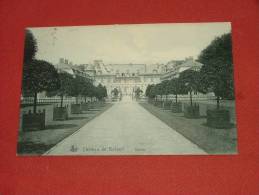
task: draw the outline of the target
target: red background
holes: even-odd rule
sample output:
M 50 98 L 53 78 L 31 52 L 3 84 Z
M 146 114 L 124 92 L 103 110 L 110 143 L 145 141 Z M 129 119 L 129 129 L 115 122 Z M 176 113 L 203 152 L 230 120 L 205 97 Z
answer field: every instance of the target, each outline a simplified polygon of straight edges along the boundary
M 74 0 L 70 1 L 46 0 L 42 1 L 38 0 L 1 0 L 0 5 L 0 62 L 1 70 L 0 83 L 1 87 L 0 104 L 1 119 L 0 124 L 0 195 L 15 194 L 24 195 L 72 195 L 92 194 L 123 195 L 130 194 L 135 195 L 156 194 L 165 195 L 169 194 L 184 195 L 216 195 L 232 194 L 259 195 L 259 72 L 259 2 L 255 0 L 219 0 L 215 2 L 206 0 L 134 0 L 86 1 Z M 236 107 L 238 118 L 238 143 L 239 155 L 213 156 L 156 156 L 86 157 L 16 157 L 16 146 L 19 110 L 19 100 L 20 94 L 23 54 L 24 28 L 40 26 L 58 26 L 110 24 L 155 23 L 184 22 L 218 22 L 221 21 L 232 21 L 236 96 Z

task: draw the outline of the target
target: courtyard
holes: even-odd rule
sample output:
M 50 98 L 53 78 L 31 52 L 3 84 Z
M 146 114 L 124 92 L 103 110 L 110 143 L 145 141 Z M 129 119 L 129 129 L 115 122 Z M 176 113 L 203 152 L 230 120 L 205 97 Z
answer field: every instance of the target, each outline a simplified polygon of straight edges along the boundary
M 139 105 L 138 102 L 132 100 L 130 96 L 124 96 L 122 101 L 114 103 L 114 105 L 97 117 L 82 127 L 75 133 L 62 141 L 46 153 L 46 155 L 111 155 L 109 154 L 118 155 L 124 154 L 133 155 L 139 154 L 143 155 L 148 154 L 152 155 L 181 154 L 206 154 L 206 152 L 190 141 Z

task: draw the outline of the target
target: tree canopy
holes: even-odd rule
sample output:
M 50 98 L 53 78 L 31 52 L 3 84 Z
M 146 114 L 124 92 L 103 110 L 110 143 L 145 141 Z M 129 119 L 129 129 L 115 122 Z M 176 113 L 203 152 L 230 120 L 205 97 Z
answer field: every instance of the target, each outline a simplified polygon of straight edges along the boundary
M 145 92 L 145 95 L 150 98 L 154 98 L 157 95 L 167 95 L 172 94 L 176 95 L 181 94 L 185 94 L 187 93 L 187 89 L 184 83 L 185 82 L 180 81 L 180 79 L 178 78 L 174 78 L 170 80 L 164 80 L 163 82 L 156 84 L 148 85 Z
M 70 91 L 69 90 L 69 95 L 71 96 L 78 97 L 80 94 L 81 96 L 84 91 L 85 93 L 86 78 L 79 76 L 75 76 L 74 80 L 73 78 L 71 85 L 72 83 L 72 87 Z
M 60 84 L 61 84 L 59 89 L 58 91 L 60 95 L 65 95 L 69 94 L 70 90 L 71 91 L 73 79 L 74 79 L 72 75 L 68 73 L 64 72 L 60 72 L 62 73 L 59 73 Z
M 167 95 L 171 93 L 171 88 L 170 83 L 171 85 L 170 80 L 164 80 L 163 82 L 162 80 L 161 87 L 162 85 L 162 90 L 164 95 Z
M 152 85 L 148 85 L 145 92 L 145 96 L 147 96 L 149 98 L 154 98 L 155 96 L 156 95 L 154 90 L 155 86 L 154 84 L 150 84 Z
M 105 97 L 107 97 L 107 92 L 106 87 L 101 85 L 100 83 L 96 88 L 95 90 L 96 94 L 96 98 L 99 100 L 101 100 Z
M 180 73 L 179 79 L 179 83 L 181 83 L 182 90 L 186 92 L 190 92 L 194 91 L 196 92 L 200 92 L 204 93 L 205 91 L 201 83 L 201 77 L 200 72 L 189 69 Z
M 86 78 L 83 78 L 84 82 L 83 80 L 84 83 L 79 85 L 83 86 L 82 87 L 81 92 L 79 94 L 85 97 L 91 97 L 91 96 L 94 86 L 91 80 Z
M 162 83 L 159 83 L 155 85 L 154 90 L 155 94 L 157 95 L 161 95 L 161 96 L 165 93 L 163 91 L 163 87 Z
M 228 33 L 216 38 L 211 42 L 209 46 L 202 51 L 197 60 L 203 64 L 204 64 L 200 70 L 202 79 L 202 83 L 205 88 L 214 92 L 216 96 L 225 99 L 234 99 L 233 73 L 232 50 L 231 33 Z
M 56 70 L 53 65 L 46 61 L 42 60 L 32 60 L 29 65 L 23 67 L 23 77 L 22 86 L 23 90 L 30 92 L 37 93 L 44 91 L 54 91 L 60 88 L 60 83 L 59 76 Z
M 53 91 L 47 92 L 47 96 L 53 96 L 57 95 L 60 96 L 64 96 L 69 94 L 72 88 L 73 76 L 70 74 L 66 72 L 60 72 L 59 74 L 58 72 L 58 77 L 60 82 L 60 86 L 57 90 Z
M 37 50 L 37 42 L 34 36 L 30 30 L 26 30 L 25 33 L 25 37 L 24 54 L 24 63 L 26 64 L 32 61 L 35 57 Z
M 187 92 L 186 87 L 185 89 L 185 84 L 182 82 L 181 82 L 179 78 L 174 78 L 170 80 L 170 92 L 175 95 L 182 94 L 186 94 Z

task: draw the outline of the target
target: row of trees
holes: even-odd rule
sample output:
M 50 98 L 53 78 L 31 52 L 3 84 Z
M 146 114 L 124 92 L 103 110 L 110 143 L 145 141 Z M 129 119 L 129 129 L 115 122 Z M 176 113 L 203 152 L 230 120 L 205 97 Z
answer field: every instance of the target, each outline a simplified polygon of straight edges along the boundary
M 58 75 L 60 83 L 60 87 L 56 90 L 47 92 L 47 96 L 60 96 L 61 98 L 61 103 L 60 107 L 64 106 L 63 105 L 63 100 L 65 96 L 69 96 L 76 97 L 76 104 L 78 104 L 78 97 L 80 96 L 84 98 L 85 102 L 87 101 L 87 97 L 91 97 L 91 102 L 95 96 L 99 101 L 100 101 L 107 97 L 107 92 L 106 87 L 100 84 L 97 86 L 93 85 L 92 81 L 89 79 L 84 77 L 78 76 L 73 77 L 70 73 L 62 72 L 58 74 Z
M 214 39 L 208 47 L 203 50 L 199 56 L 197 61 L 203 64 L 203 65 L 200 71 L 186 70 L 181 73 L 178 78 L 174 78 L 170 80 L 164 81 L 155 85 L 149 85 L 146 90 L 145 95 L 150 98 L 155 98 L 159 95 L 163 95 L 174 94 L 177 103 L 177 94 L 187 94 L 189 91 L 191 106 L 192 104 L 192 96 L 193 92 L 199 92 L 204 93 L 213 92 L 217 98 L 217 109 L 220 105 L 220 99 L 234 99 L 233 73 L 232 52 L 231 35 L 232 34 L 228 33 Z
M 22 92 L 24 96 L 34 96 L 34 101 L 33 112 L 36 113 L 37 98 L 37 94 L 43 91 L 46 91 L 48 96 L 52 96 L 57 95 L 61 97 L 61 106 L 62 108 L 63 100 L 64 96 L 71 96 L 76 97 L 76 103 L 78 103 L 78 97 L 81 96 L 85 97 L 85 102 L 87 97 L 95 97 L 99 100 L 101 100 L 108 95 L 105 87 L 101 85 L 94 86 L 91 80 L 83 77 L 77 76 L 73 77 L 73 76 L 65 72 L 58 73 L 52 64 L 46 61 L 36 59 L 35 57 L 37 50 L 37 42 L 32 33 L 28 30 L 26 30 L 25 42 L 23 70 L 22 87 Z
M 171 94 L 175 95 L 175 101 L 177 104 L 178 100 L 178 95 L 183 94 L 187 94 L 189 91 L 191 104 L 192 106 L 192 94 L 193 92 L 202 91 L 202 88 L 199 81 L 200 77 L 199 72 L 198 72 L 191 70 L 186 70 L 182 72 L 178 78 L 174 78 L 170 80 L 166 80 L 162 82 L 155 85 L 148 85 L 147 89 L 146 90 L 145 95 L 151 99 L 156 98 L 159 96 L 165 95 L 166 101 L 168 100 L 168 95 Z

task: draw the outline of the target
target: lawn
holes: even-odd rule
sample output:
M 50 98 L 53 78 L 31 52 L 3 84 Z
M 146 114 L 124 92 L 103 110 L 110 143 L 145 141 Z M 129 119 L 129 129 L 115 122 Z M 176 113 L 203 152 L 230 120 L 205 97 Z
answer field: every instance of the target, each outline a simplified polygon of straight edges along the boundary
M 99 106 L 82 113 L 83 114 L 70 114 L 69 119 L 65 121 L 51 121 L 46 124 L 46 129 L 37 131 L 19 132 L 17 150 L 17 155 L 39 155 L 43 154 L 58 143 L 75 132 L 83 126 L 88 122 L 96 117 L 108 109 L 113 105 L 109 103 L 104 106 Z
M 198 119 L 188 119 L 183 116 L 183 113 L 174 113 L 169 110 L 164 110 L 161 108 L 156 107 L 151 104 L 145 102 L 141 102 L 140 105 L 144 107 L 148 111 L 165 123 L 173 129 L 197 145 L 204 150 L 209 154 L 237 154 L 237 133 L 235 125 L 228 129 L 219 129 L 211 128 L 206 125 L 206 117 L 202 117 Z

